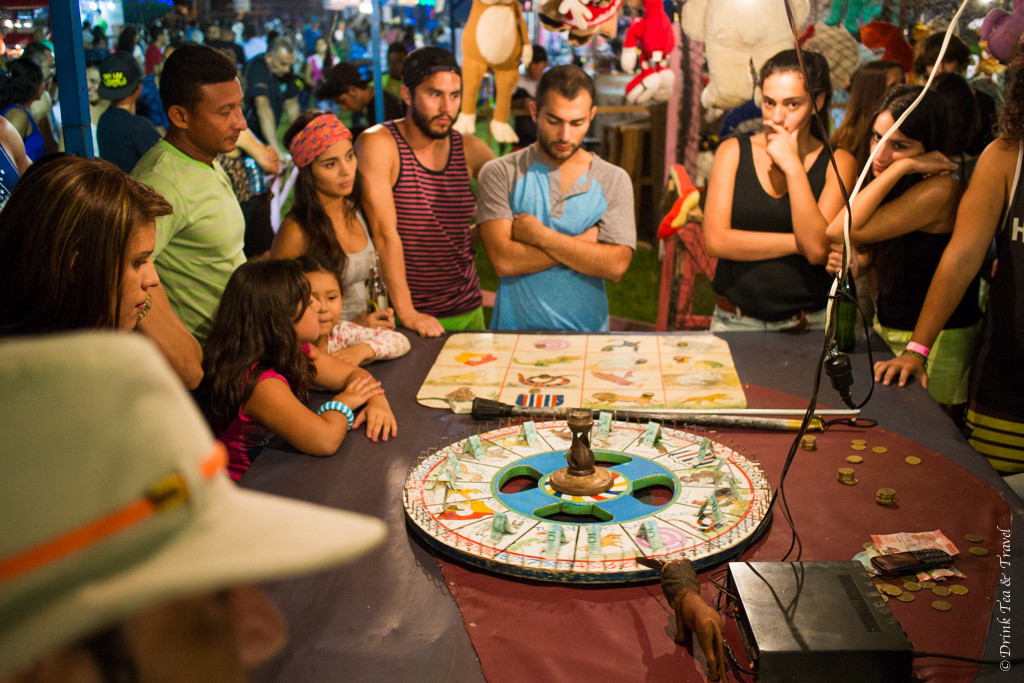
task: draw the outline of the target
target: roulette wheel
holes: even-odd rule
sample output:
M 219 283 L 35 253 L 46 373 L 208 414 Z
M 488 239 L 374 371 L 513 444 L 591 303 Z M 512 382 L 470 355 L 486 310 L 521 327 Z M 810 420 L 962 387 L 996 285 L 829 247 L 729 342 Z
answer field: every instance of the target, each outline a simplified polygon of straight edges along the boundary
M 771 489 L 759 464 L 735 450 L 704 435 L 642 423 L 612 421 L 603 413 L 596 425 L 591 417 L 584 428 L 570 421 L 510 423 L 427 452 L 409 472 L 403 497 L 410 528 L 432 547 L 457 560 L 495 572 L 531 579 L 573 583 L 615 583 L 656 579 L 659 573 L 637 563 L 636 558 L 689 559 L 697 571 L 709 568 L 735 556 L 768 527 L 762 521 L 769 507 Z M 600 491 L 572 491 L 559 481 L 567 467 L 572 471 L 576 442 L 584 442 L 604 482 Z

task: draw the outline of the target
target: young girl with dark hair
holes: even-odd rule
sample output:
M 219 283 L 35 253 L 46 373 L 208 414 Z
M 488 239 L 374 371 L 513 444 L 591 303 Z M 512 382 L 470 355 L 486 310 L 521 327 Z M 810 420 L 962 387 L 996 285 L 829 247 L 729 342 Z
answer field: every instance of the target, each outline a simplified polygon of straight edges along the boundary
M 776 54 L 762 68 L 759 81 L 765 131 L 752 136 L 728 139 L 719 146 L 710 178 L 704 220 L 705 245 L 709 254 L 719 259 L 713 283 L 718 299 L 711 327 L 714 331 L 823 329 L 830 278 L 824 267 L 832 247 L 824 229 L 844 205 L 839 183 L 851 186 L 856 171 L 854 158 L 846 151 L 835 150 L 839 176 L 832 169 L 825 145 L 831 89 L 827 62 L 820 54 L 803 52 L 810 82 L 806 83 L 794 50 Z M 812 98 L 819 114 L 815 118 Z
M 949 132 L 947 107 L 940 96 L 928 90 L 919 104 L 877 152 L 871 167 L 872 179 L 854 199 L 849 237 L 855 248 L 867 246 L 866 260 L 878 273 L 875 328 L 895 354 L 901 353 L 909 340 L 935 269 L 950 237 L 961 192 L 961 181 L 951 173 L 958 167 L 945 156 Z M 975 280 L 931 350 L 928 388 L 933 397 L 951 411 L 967 399 L 967 376 L 979 327 L 978 290 Z M 890 89 L 880 106 L 872 128 L 872 149 L 876 150 L 882 138 L 922 92 L 921 86 L 905 85 Z M 827 234 L 838 243 L 843 240 L 844 211 L 831 223 Z
M 362 365 L 378 360 L 389 360 L 406 354 L 411 349 L 409 339 L 399 331 L 379 328 L 373 329 L 341 319 L 344 301 L 340 284 L 334 271 L 326 266 L 320 259 L 307 254 L 296 259 L 310 285 L 312 295 L 321 306 L 318 314 L 320 327 L 316 347 L 322 352 L 357 365 Z
M 365 423 L 367 437 L 374 441 L 383 436 L 384 441 L 397 434 L 397 424 L 378 381 L 356 366 L 323 354 L 314 345 L 319 336 L 318 301 L 310 295 L 310 287 L 298 264 L 289 260 L 249 261 L 238 268 L 227 283 L 204 353 L 203 365 L 208 379 L 207 417 L 218 439 L 224 443 L 229 453 L 229 472 L 237 481 L 262 449 L 273 431 L 303 453 L 325 456 L 334 454 L 349 431 Z M 314 411 L 307 408 L 308 391 L 314 384 L 337 394 Z
M 377 255 L 361 206 L 360 180 L 350 130 L 331 113 L 314 110 L 301 114 L 285 134 L 284 141 L 300 170 L 295 186 L 292 209 L 282 223 L 271 249 L 271 258 L 295 258 L 307 253 L 316 256 L 336 272 L 343 287 L 345 305 L 342 318 L 367 327 L 394 329 L 394 318 L 392 309 L 367 313 L 367 281 L 377 261 Z

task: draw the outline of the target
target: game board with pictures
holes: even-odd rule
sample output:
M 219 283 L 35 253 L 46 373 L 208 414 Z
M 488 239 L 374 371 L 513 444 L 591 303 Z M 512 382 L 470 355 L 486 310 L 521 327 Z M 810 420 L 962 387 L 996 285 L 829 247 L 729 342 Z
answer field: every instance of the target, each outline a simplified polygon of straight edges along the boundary
M 700 409 L 746 407 L 746 400 L 727 342 L 709 333 L 684 333 L 672 335 L 587 335 L 462 333 L 449 337 L 417 394 L 417 402 L 428 407 L 448 408 L 450 402 L 470 402 L 476 396 L 525 407 L 648 408 Z

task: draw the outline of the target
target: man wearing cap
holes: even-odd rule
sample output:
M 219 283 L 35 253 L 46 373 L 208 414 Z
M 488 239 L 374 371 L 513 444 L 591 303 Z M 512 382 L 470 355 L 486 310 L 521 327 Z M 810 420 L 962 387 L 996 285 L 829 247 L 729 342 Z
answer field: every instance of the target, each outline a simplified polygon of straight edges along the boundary
M 402 98 L 407 108 L 406 117 L 370 128 L 357 141 L 356 150 L 366 198 L 364 206 L 382 262 L 383 275 L 399 322 L 423 336 L 440 336 L 445 330 L 483 329 L 482 301 L 469 228 L 477 205 L 469 184 L 483 164 L 494 157 L 489 147 L 474 136 L 463 136 L 451 128 L 461 105 L 461 74 L 453 54 L 439 47 L 424 47 L 411 52 L 403 66 Z
M 228 177 L 215 158 L 234 149 L 240 132 L 247 128 L 241 108 L 243 97 L 234 64 L 227 56 L 208 46 L 188 44 L 177 49 L 166 61 L 161 73 L 160 96 L 169 121 L 168 133 L 137 164 L 132 176 L 159 191 L 174 206 L 174 214 L 157 219 L 157 236 L 153 259 L 161 281 L 150 312 L 168 304 L 200 344 L 204 343 L 226 283 L 236 268 L 243 263 L 244 218 Z
M 0 519 L 5 521 L 0 551 L 0 682 L 15 683 L 62 681 L 238 681 L 282 648 L 288 636 L 280 615 L 255 583 L 333 567 L 365 554 L 383 539 L 384 524 L 372 518 L 237 488 L 225 474 L 226 457 L 180 382 L 149 341 L 138 335 L 90 332 L 0 344 L 0 440 L 14 457 L 5 458 L 5 476 L 0 479 Z M 54 410 L 55 395 L 75 395 L 75 407 Z
M 354 137 L 358 137 L 363 130 L 378 123 L 375 104 L 375 89 L 373 83 L 363 79 L 357 67 L 350 63 L 343 62 L 332 67 L 325 80 L 317 89 L 315 95 L 317 100 L 331 100 L 337 103 L 341 110 L 361 113 L 367 122 L 364 127 L 354 123 L 352 130 Z M 404 114 L 400 98 L 385 90 L 382 91 L 384 107 L 384 120 L 398 119 Z
M 139 159 L 160 140 L 160 134 L 150 120 L 136 113 L 136 105 L 142 92 L 142 72 L 136 60 L 128 52 L 115 52 L 100 64 L 100 83 L 97 91 L 101 98 L 112 101 L 110 105 L 100 117 L 97 126 L 98 156 L 113 163 L 126 173 L 131 173 Z
M 620 281 L 629 266 L 636 240 L 632 184 L 625 171 L 582 149 L 582 142 L 595 113 L 593 80 L 577 66 L 565 65 L 547 70 L 537 83 L 536 98 L 528 103 L 537 128 L 537 141 L 526 148 L 487 163 L 481 172 L 478 187 L 480 198 L 479 233 L 499 280 L 491 326 L 495 330 L 565 330 L 602 332 L 609 330 L 609 312 L 604 280 Z
M 283 150 L 277 135 L 277 128 L 282 120 L 282 114 L 286 114 L 291 122 L 299 115 L 298 92 L 294 78 L 290 78 L 294 59 L 293 49 L 285 38 L 277 38 L 270 43 L 266 52 L 254 58 L 246 65 L 245 72 L 246 89 L 245 96 L 247 113 L 246 120 L 249 128 L 260 141 L 271 146 L 283 155 Z

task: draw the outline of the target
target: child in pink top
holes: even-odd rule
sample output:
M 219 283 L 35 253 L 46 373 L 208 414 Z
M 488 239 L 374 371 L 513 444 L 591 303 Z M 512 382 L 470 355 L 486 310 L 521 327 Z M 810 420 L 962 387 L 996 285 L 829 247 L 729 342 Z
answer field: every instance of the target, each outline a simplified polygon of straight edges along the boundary
M 320 333 L 316 345 L 319 350 L 334 357 L 359 365 L 374 361 L 396 358 L 406 354 L 410 349 L 410 343 L 403 333 L 384 328 L 371 328 L 341 319 L 343 307 L 343 295 L 337 276 L 315 257 L 306 255 L 296 259 L 310 285 L 312 296 L 320 302 Z
M 310 295 L 309 284 L 294 261 L 266 260 L 248 262 L 239 267 L 227 283 L 204 353 L 203 365 L 209 390 L 207 414 L 217 438 L 229 449 L 229 472 L 237 481 L 257 456 L 273 431 L 301 452 L 313 455 L 330 455 L 336 452 L 348 432 L 366 423 L 366 436 L 374 441 L 397 435 L 397 423 L 378 381 L 353 364 L 326 355 L 313 346 L 319 336 L 319 302 Z M 338 393 L 314 412 L 306 406 L 309 388 L 315 385 Z

